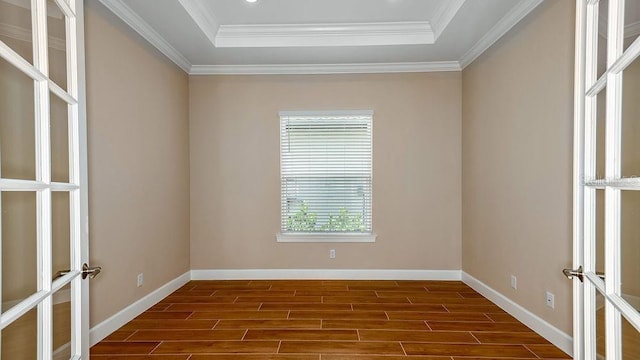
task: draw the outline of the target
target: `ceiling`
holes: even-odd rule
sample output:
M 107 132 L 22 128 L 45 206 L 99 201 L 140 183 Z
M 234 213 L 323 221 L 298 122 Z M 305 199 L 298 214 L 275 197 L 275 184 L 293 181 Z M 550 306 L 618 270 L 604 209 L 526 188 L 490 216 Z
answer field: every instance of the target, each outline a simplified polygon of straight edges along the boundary
M 543 0 L 258 0 L 254 4 L 242 0 L 99 0 L 108 8 L 185 71 L 191 74 L 292 74 L 452 71 L 458 71 L 470 63 L 538 5 Z

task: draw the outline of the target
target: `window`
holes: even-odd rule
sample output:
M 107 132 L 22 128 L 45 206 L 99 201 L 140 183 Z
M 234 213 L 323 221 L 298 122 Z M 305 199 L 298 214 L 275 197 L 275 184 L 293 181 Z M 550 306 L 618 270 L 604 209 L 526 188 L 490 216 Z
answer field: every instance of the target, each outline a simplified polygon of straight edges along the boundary
M 343 111 L 339 112 L 280 112 L 281 134 L 281 232 L 278 236 L 278 241 L 344 241 L 371 242 L 375 240 L 372 229 L 372 111 Z

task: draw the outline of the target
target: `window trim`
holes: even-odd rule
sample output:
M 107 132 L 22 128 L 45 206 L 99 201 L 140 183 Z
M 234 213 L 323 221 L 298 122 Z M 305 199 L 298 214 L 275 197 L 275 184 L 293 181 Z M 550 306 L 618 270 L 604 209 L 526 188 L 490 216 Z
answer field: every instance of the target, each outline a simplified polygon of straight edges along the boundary
M 280 233 L 276 234 L 277 242 L 309 243 L 372 243 L 376 242 L 377 234 L 373 233 L 333 233 L 329 232 L 323 233 Z
M 288 243 L 375 243 L 378 235 L 374 233 L 372 228 L 371 232 L 356 233 L 342 232 L 315 232 L 311 233 L 301 232 L 278 232 L 276 235 L 277 242 Z M 279 111 L 279 122 L 283 117 L 290 116 L 343 116 L 356 115 L 369 116 L 373 118 L 374 110 L 314 110 L 310 111 Z M 373 160 L 373 127 L 372 130 L 372 144 L 371 151 Z M 279 159 L 281 168 L 282 157 L 280 154 Z M 373 162 L 372 164 L 371 171 L 373 176 Z M 370 225 L 373 227 L 373 220 Z

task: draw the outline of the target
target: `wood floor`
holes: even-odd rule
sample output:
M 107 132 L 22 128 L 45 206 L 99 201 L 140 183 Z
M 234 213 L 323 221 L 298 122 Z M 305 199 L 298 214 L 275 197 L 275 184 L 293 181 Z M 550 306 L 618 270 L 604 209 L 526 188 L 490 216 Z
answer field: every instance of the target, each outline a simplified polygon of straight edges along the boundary
M 447 281 L 279 281 L 192 281 L 172 294 L 92 348 L 91 355 L 94 359 L 219 360 L 388 360 L 415 359 L 444 360 L 499 359 L 557 359 L 570 357 L 461 282 Z

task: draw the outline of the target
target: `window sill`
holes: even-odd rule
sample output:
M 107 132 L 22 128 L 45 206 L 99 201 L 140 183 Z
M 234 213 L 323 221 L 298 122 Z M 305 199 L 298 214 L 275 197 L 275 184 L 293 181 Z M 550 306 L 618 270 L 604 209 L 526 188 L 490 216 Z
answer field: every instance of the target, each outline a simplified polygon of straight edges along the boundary
M 375 242 L 377 235 L 373 233 L 279 233 L 275 236 L 277 237 L 277 242 L 304 243 L 371 243 Z

